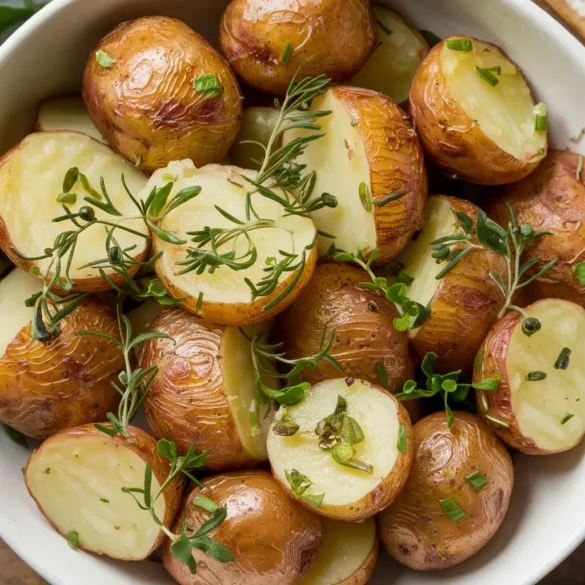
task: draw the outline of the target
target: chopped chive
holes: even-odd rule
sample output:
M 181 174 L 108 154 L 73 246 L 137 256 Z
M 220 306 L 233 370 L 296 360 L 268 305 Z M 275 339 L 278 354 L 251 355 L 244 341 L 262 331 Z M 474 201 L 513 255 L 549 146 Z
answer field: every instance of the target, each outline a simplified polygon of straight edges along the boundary
M 522 324 L 522 329 L 523 333 L 529 337 L 541 329 L 541 323 L 538 319 L 534 318 L 525 318 Z
M 406 454 L 407 450 L 407 442 L 406 429 L 404 424 L 399 424 L 399 430 L 397 448 L 402 454 Z
M 499 79 L 494 75 L 494 71 L 496 74 L 500 74 L 502 68 L 496 67 L 488 69 L 484 69 L 477 66 L 475 66 L 475 70 L 478 76 L 485 81 L 494 88 L 499 82 Z
M 528 381 L 541 381 L 547 378 L 547 374 L 545 372 L 539 371 L 533 371 L 535 372 L 530 372 L 525 376 L 525 380 Z
M 454 523 L 461 519 L 466 515 L 464 511 L 460 508 L 457 502 L 454 497 L 450 497 L 439 501 L 439 503 L 444 512 L 445 512 Z
M 561 421 L 561 425 L 563 425 L 565 424 L 574 417 L 574 414 L 570 413 L 566 413 L 562 419 Z
M 390 35 L 394 32 L 382 22 L 378 19 L 376 19 L 376 21 L 378 25 L 386 35 Z
M 386 370 L 382 362 L 379 361 L 375 363 L 375 365 L 376 371 L 380 380 L 381 385 L 384 389 L 388 390 L 388 375 Z
M 486 419 L 487 419 L 494 424 L 503 428 L 508 428 L 509 424 L 506 422 L 493 416 L 486 412 L 484 415 Z
M 429 46 L 429 49 L 433 47 L 440 42 L 441 42 L 441 38 L 429 30 L 421 29 L 419 31 Z
M 360 200 L 364 208 L 368 212 L 372 212 L 372 202 L 368 186 L 365 182 L 361 182 L 359 186 L 359 194 Z
M 77 548 L 79 543 L 79 536 L 77 532 L 73 531 L 69 531 L 67 535 L 67 541 L 69 545 L 73 548 Z
M 547 122 L 547 118 L 546 107 L 544 103 L 539 103 L 534 107 L 535 121 L 535 131 L 546 131 L 548 126 Z
M 199 313 L 200 310 L 202 305 L 203 299 L 203 294 L 202 290 L 199 294 L 197 303 L 195 311 L 197 313 Z
M 290 60 L 292 52 L 292 50 L 290 42 L 287 42 L 284 48 L 282 56 L 282 63 L 287 64 Z
M 390 194 L 382 199 L 373 202 L 373 206 L 374 205 L 378 207 L 382 207 L 389 203 L 400 199 L 409 193 L 409 191 L 401 191 L 394 193 Z
M 473 46 L 472 45 L 472 41 L 469 39 L 448 39 L 446 43 L 447 48 L 452 50 L 459 51 L 465 51 L 467 52 L 472 51 Z
M 114 57 L 110 55 L 106 52 L 100 49 L 96 53 L 96 60 L 101 67 L 107 68 L 111 68 L 116 61 Z
M 488 482 L 487 478 L 477 470 L 466 477 L 466 479 L 471 486 L 472 486 L 475 491 L 480 491 Z
M 51 473 L 51 469 L 50 468 L 46 468 L 43 472 L 45 474 L 49 475 Z
M 555 369 L 565 370 L 568 368 L 571 351 L 571 349 L 564 347 L 561 351 L 554 365 Z

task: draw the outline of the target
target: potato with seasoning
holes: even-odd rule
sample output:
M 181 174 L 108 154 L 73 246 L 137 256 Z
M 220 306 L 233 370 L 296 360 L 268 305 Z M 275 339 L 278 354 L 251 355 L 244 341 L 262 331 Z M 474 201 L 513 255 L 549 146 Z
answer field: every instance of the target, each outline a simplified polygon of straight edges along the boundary
M 224 12 L 220 24 L 220 42 L 222 50 L 231 66 L 240 78 L 253 87 L 268 93 L 284 95 L 297 70 L 297 80 L 324 74 L 337 82 L 347 80 L 363 66 L 375 47 L 375 21 L 368 0 L 232 0 Z
M 270 474 L 264 471 L 240 471 L 209 477 L 203 480 L 204 489 L 194 488 L 186 498 L 183 508 L 175 520 L 174 531 L 178 534 L 184 522 L 196 529 L 211 517 L 208 511 L 197 505 L 199 497 L 211 499 L 218 507 L 226 509 L 227 517 L 219 526 L 209 533 L 209 537 L 232 552 L 233 561 L 224 563 L 204 552 L 193 547 L 192 553 L 197 563 L 197 574 L 191 574 L 188 567 L 175 558 L 171 553 L 169 541 L 163 549 L 164 566 L 180 585 L 207 585 L 212 583 L 236 585 L 296 585 L 317 557 L 323 536 L 323 524 L 321 519 L 290 499 Z
M 392 504 L 377 517 L 380 537 L 389 553 L 398 561 L 413 569 L 426 571 L 444 569 L 460 563 L 476 553 L 492 538 L 506 515 L 514 481 L 512 461 L 506 449 L 480 419 L 468 413 L 456 412 L 453 426 L 449 429 L 444 413 L 438 412 L 424 418 L 414 425 L 414 458 L 411 471 L 403 490 Z
M 242 115 L 241 95 L 237 81 L 224 59 L 205 39 L 179 20 L 163 16 L 150 16 L 122 23 L 100 41 L 88 59 L 83 80 L 83 98 L 95 126 L 117 152 L 146 172 L 152 172 L 175 160 L 190 159 L 198 166 L 221 161 L 237 135 Z

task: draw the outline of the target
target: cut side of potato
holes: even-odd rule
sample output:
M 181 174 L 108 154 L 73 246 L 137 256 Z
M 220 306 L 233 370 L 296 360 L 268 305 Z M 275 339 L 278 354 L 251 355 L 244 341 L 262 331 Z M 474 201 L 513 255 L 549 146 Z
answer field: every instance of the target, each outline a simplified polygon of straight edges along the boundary
M 585 310 L 576 304 L 563 300 L 545 299 L 525 308 L 526 318 L 539 320 L 542 328 L 528 337 L 523 331 L 524 317 L 516 313 L 510 314 L 492 329 L 479 356 L 474 380 L 501 375 L 500 387 L 497 393 L 478 392 L 478 403 L 482 416 L 508 444 L 528 454 L 550 454 L 568 450 L 579 444 L 585 434 L 585 352 L 582 339 L 585 334 Z
M 178 192 L 186 187 L 201 186 L 200 194 L 166 216 L 160 226 L 188 243 L 184 245 L 173 245 L 155 237 L 154 252 L 164 251 L 164 255 L 156 262 L 155 270 L 170 295 L 182 301 L 182 307 L 215 323 L 238 326 L 261 322 L 282 311 L 294 301 L 311 276 L 316 260 L 316 228 L 310 218 L 293 215 L 285 216 L 284 206 L 257 193 L 252 198 L 253 205 L 259 217 L 269 220 L 265 227 L 247 232 L 256 250 L 257 258 L 249 268 L 236 270 L 222 264 L 211 273 L 208 266 L 200 275 L 196 269 L 180 276 L 185 266 L 176 263 L 188 260 L 188 248 L 197 248 L 190 233 L 210 227 L 228 230 L 239 226 L 219 211 L 217 206 L 246 224 L 246 204 L 247 184 L 241 174 L 253 177 L 255 173 L 234 167 L 211 165 L 198 169 L 189 161 L 175 162 L 154 174 L 145 188 L 147 192 L 166 183 L 165 177 L 169 175 L 176 178 L 169 200 Z M 256 285 L 267 276 L 267 266 L 286 259 L 280 250 L 295 256 L 290 266 L 299 266 L 280 275 L 277 286 L 266 295 L 253 298 L 247 279 Z M 249 243 L 244 235 L 217 248 L 220 254 L 229 253 L 235 246 L 236 256 L 247 253 Z M 265 308 L 283 292 L 290 289 L 285 298 L 272 307 Z M 304 269 L 299 268 L 304 257 Z M 210 249 L 207 243 L 203 249 Z
M 239 133 L 229 153 L 230 158 L 233 165 L 241 168 L 259 170 L 260 165 L 257 161 L 263 159 L 263 151 L 258 145 L 241 143 L 247 141 L 256 141 L 266 146 L 278 121 L 279 115 L 279 111 L 272 107 L 251 107 L 244 110 L 242 122 Z M 273 145 L 278 148 L 280 144 Z
M 5 155 L 0 162 L 0 247 L 16 265 L 27 270 L 32 266 L 38 266 L 43 275 L 50 260 L 24 260 L 22 256 L 29 258 L 43 256 L 45 249 L 53 246 L 55 238 L 64 231 L 76 229 L 72 222 L 52 222 L 54 218 L 64 215 L 62 205 L 56 200 L 63 190 L 63 181 L 69 169 L 76 167 L 86 176 L 91 186 L 99 191 L 102 176 L 112 202 L 124 216 L 137 216 L 139 212 L 126 193 L 121 180 L 123 174 L 130 190 L 136 197 L 146 183 L 144 175 L 112 152 L 110 148 L 82 133 L 66 131 L 33 133 Z M 85 230 L 78 239 L 70 272 L 75 292 L 96 292 L 110 289 L 109 285 L 94 268 L 80 268 L 88 263 L 104 258 L 106 254 L 106 232 L 103 225 L 94 225 Z M 114 234 L 122 248 L 135 247 L 132 253 L 138 260 L 146 255 L 147 245 L 145 238 L 117 229 Z M 93 207 L 96 218 L 122 224 L 141 233 L 149 234 L 142 219 L 120 219 Z M 71 192 L 76 194 L 76 201 L 69 206 L 74 213 L 88 204 L 82 199 L 87 195 L 78 181 Z M 117 284 L 121 284 L 124 278 L 107 268 L 105 273 Z
M 381 388 L 366 381 L 341 378 L 322 382 L 312 387 L 299 404 L 286 408 L 287 419 L 299 426 L 299 430 L 292 436 L 275 435 L 274 428 L 284 413 L 277 414 L 275 423 L 268 435 L 268 454 L 274 475 L 290 495 L 319 514 L 331 518 L 357 522 L 369 517 L 380 511 L 390 503 L 399 492 L 407 477 L 412 457 L 411 427 L 407 412 L 392 396 Z M 315 431 L 319 423 L 334 413 L 339 396 L 347 401 L 347 415 L 356 421 L 363 431 L 364 439 L 353 445 L 356 459 L 371 466 L 370 472 L 340 464 L 332 457 L 332 451 L 320 447 L 320 438 Z M 307 477 L 312 484 L 303 494 L 295 493 L 287 478 L 294 470 Z M 307 501 L 306 496 L 317 496 L 324 494 L 321 505 L 317 507 Z M 404 454 L 398 450 L 399 437 L 404 434 Z
M 378 555 L 378 542 L 375 523 L 373 519 L 368 519 L 360 523 L 349 523 L 324 518 L 324 538 L 317 559 L 302 579 L 301 585 L 365 585 L 373 572 Z
M 151 495 L 155 495 L 170 472 L 168 462 L 156 453 L 156 440 L 139 429 L 132 428 L 130 441 L 121 436 L 111 437 L 89 425 L 67 430 L 47 440 L 31 456 L 25 471 L 25 479 L 28 490 L 43 513 L 60 534 L 67 537 L 70 532 L 77 532 L 80 549 L 122 560 L 143 560 L 161 544 L 164 535 L 149 513 L 138 506 L 131 494 L 122 492 L 122 488 L 139 488 L 144 486 L 146 465 L 152 465 Z M 180 501 L 182 482 L 176 480 L 156 502 L 155 513 L 169 527 Z
M 422 152 L 415 133 L 402 110 L 384 95 L 368 90 L 346 86 L 338 86 L 315 98 L 310 109 L 332 111 L 330 115 L 320 118 L 319 122 L 325 135 L 309 144 L 296 162 L 307 165 L 307 172 L 316 171 L 316 179 L 313 197 L 328 192 L 337 198 L 337 207 L 316 210 L 312 216 L 319 230 L 335 236 L 335 240 L 323 236 L 319 237 L 319 252 L 325 254 L 333 241 L 336 248 L 350 252 L 380 250 L 379 262 L 390 260 L 403 249 L 416 229 L 422 227 L 422 213 L 427 194 L 427 184 Z M 306 130 L 295 129 L 285 133 L 283 139 L 285 143 L 306 134 Z M 390 195 L 405 192 L 394 200 L 386 201 Z
M 99 132 L 91 119 L 83 101 L 80 97 L 62 97 L 45 101 L 40 106 L 37 114 L 36 131 L 64 131 L 62 130 L 81 132 L 101 142 L 108 143 Z
M 416 72 L 429 50 L 428 46 L 424 38 L 418 31 L 395 12 L 383 6 L 372 6 L 377 23 L 377 45 L 371 57 L 360 71 L 351 80 L 349 84 L 374 90 L 383 93 L 399 104 L 408 100 L 411 84 Z

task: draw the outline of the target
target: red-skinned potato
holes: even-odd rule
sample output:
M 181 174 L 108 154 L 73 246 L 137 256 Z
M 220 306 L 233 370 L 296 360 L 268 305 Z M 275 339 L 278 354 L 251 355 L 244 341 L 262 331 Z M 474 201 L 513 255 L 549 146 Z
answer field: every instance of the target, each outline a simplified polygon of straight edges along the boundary
M 497 531 L 507 512 L 514 481 L 512 461 L 504 446 L 478 417 L 462 412 L 456 412 L 452 427 L 448 428 L 445 412 L 438 412 L 424 418 L 414 425 L 414 456 L 413 465 L 406 485 L 395 501 L 377 517 L 380 536 L 387 550 L 396 560 L 415 570 L 435 570 L 447 568 L 465 560 L 482 548 Z M 454 502 L 465 515 L 449 516 L 442 507 Z M 486 478 L 488 483 L 479 488 L 482 482 L 477 473 Z
M 231 66 L 240 78 L 253 87 L 269 93 L 284 95 L 295 74 L 297 80 L 324 74 L 337 82 L 347 80 L 360 69 L 374 50 L 376 37 L 375 22 L 368 0 L 233 0 L 226 9 L 220 22 L 220 41 L 222 50 Z
M 221 55 L 199 35 L 178 19 L 160 16 L 150 16 L 122 23 L 100 41 L 88 59 L 83 80 L 83 98 L 93 121 L 98 130 L 115 150 L 143 170 L 149 172 L 165 167 L 171 161 L 189 158 L 198 166 L 220 161 L 226 154 L 238 132 L 242 113 L 240 90 L 234 75 Z
M 79 549 L 122 560 L 136 561 L 145 559 L 162 544 L 165 536 L 148 511 L 142 510 L 134 500 L 132 494 L 123 492 L 121 488 L 144 488 L 146 465 L 150 466 L 152 473 L 151 496 L 155 495 L 166 480 L 171 470 L 169 461 L 157 452 L 157 441 L 144 431 L 132 426 L 127 427 L 128 438 L 121 434 L 111 436 L 89 425 L 64 430 L 45 441 L 31 456 L 24 473 L 26 485 L 30 494 L 46 518 L 61 535 L 67 538 L 71 532 L 77 533 Z M 155 504 L 155 512 L 166 528 L 170 528 L 181 501 L 184 482 L 180 475 L 168 485 Z
M 307 570 L 316 559 L 323 536 L 322 520 L 289 498 L 270 474 L 264 471 L 242 471 L 213 476 L 203 480 L 204 489 L 196 488 L 187 496 L 182 510 L 175 521 L 174 531 L 179 532 L 184 522 L 196 530 L 206 521 L 211 518 L 211 514 L 195 504 L 193 500 L 199 496 L 210 498 L 220 507 L 227 508 L 227 518 L 208 535 L 229 550 L 234 558 L 233 562 L 222 563 L 200 550 L 191 549 L 197 563 L 197 575 L 191 575 L 189 568 L 171 555 L 169 541 L 163 549 L 163 560 L 166 568 L 179 585 L 207 585 L 211 583 L 238 585 L 296 585 Z
M 585 353 L 582 340 L 585 333 L 585 309 L 575 303 L 554 299 L 544 299 L 524 308 L 524 315 L 514 311 L 496 323 L 488 335 L 477 357 L 473 380 L 477 382 L 489 377 L 500 380 L 497 392 L 476 391 L 479 414 L 508 445 L 526 454 L 543 455 L 566 451 L 579 444 L 585 435 L 585 389 L 582 382 L 584 374 Z

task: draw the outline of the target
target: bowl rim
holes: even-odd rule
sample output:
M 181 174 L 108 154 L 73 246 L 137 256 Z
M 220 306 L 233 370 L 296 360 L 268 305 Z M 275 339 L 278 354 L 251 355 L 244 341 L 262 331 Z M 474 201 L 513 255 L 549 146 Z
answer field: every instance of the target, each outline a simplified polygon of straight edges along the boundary
M 510 7 L 523 18 L 531 20 L 537 28 L 547 31 L 566 52 L 576 54 L 585 71 L 585 45 L 568 29 L 532 0 L 498 0 Z M 3 65 L 18 48 L 31 37 L 36 29 L 40 27 L 70 5 L 83 2 L 87 2 L 91 0 L 51 0 L 15 31 L 0 45 L 0 78 Z M 558 566 L 585 541 L 585 523 L 580 531 L 567 540 L 564 546 L 556 551 L 540 569 L 532 575 L 534 580 L 521 585 L 535 585 Z M 31 554 L 10 537 L 11 531 L 3 528 L 4 523 L 0 522 L 0 537 L 24 562 L 44 579 L 53 585 L 62 585 L 61 579 L 49 572 L 41 561 L 37 559 L 37 555 Z

